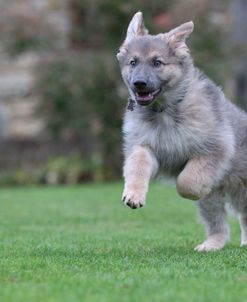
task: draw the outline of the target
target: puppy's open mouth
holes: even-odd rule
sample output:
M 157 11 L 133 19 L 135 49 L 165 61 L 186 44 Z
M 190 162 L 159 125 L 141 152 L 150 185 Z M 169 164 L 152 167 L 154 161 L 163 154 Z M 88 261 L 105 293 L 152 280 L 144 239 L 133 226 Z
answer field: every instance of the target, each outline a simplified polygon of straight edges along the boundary
M 135 96 L 137 103 L 143 106 L 146 106 L 153 102 L 154 99 L 160 94 L 161 90 L 162 89 L 157 89 L 157 90 L 150 92 L 137 92 L 136 91 Z

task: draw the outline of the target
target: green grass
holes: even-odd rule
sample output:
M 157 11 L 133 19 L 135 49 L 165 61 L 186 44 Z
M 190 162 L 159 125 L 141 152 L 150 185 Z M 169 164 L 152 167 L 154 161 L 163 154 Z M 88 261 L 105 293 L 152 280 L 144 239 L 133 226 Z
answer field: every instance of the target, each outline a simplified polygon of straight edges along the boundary
M 239 226 L 235 220 L 231 221 L 232 231 L 232 240 L 221 252 L 199 254 L 192 249 L 204 238 L 203 227 L 197 223 L 196 208 L 193 202 L 179 198 L 174 188 L 156 184 L 152 185 L 148 197 L 147 205 L 140 210 L 131 210 L 120 203 L 122 184 L 104 184 L 75 187 L 53 188 L 27 188 L 1 189 L 0 194 L 0 302 L 79 301 L 99 302 L 122 301 L 131 302 L 158 301 L 181 302 L 220 301 L 228 302 L 247 301 L 247 250 L 239 247 Z

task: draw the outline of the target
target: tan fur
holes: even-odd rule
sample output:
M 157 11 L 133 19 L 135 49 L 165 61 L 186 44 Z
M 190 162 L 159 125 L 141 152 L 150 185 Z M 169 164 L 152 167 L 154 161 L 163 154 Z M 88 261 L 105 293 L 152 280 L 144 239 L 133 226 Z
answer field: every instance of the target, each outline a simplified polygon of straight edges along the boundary
M 156 163 L 152 157 L 149 150 L 144 147 L 139 146 L 133 149 L 133 150 L 127 158 L 123 169 L 125 180 L 126 178 L 125 186 L 123 194 L 123 198 L 126 204 L 128 204 L 135 208 L 138 208 L 144 205 L 145 201 L 146 194 L 148 189 L 149 181 L 155 167 Z
M 214 178 L 211 176 L 214 172 L 214 168 L 207 164 L 213 160 L 205 155 L 201 157 L 195 157 L 190 160 L 186 165 L 184 169 L 179 175 L 177 179 L 177 183 L 176 187 L 178 192 L 182 197 L 195 200 L 199 200 L 209 194 L 214 184 L 213 182 Z

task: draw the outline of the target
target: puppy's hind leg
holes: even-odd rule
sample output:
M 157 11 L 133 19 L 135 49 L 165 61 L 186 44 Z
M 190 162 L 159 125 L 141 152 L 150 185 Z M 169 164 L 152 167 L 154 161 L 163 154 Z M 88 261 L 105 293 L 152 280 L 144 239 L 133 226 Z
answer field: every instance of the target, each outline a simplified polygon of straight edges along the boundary
M 243 212 L 245 213 L 241 213 L 239 217 L 240 224 L 241 230 L 241 246 L 247 246 L 247 212 Z
M 216 193 L 212 193 L 206 198 L 198 202 L 199 213 L 200 213 L 203 223 L 204 223 L 207 235 L 207 239 L 201 244 L 194 249 L 199 252 L 208 251 L 214 251 L 219 250 L 224 247 L 224 246 L 229 239 L 229 227 L 227 221 L 227 214 L 225 208 L 225 204 L 223 198 Z

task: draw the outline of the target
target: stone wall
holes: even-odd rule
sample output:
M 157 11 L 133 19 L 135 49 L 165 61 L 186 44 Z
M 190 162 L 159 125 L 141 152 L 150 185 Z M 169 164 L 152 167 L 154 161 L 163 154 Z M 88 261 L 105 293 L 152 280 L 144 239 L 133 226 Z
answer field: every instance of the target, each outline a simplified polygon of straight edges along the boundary
M 39 100 L 33 89 L 35 81 L 35 67 L 44 54 L 44 52 L 34 51 L 29 51 L 16 56 L 10 56 L 0 39 L 0 139 L 20 140 L 31 139 L 35 139 L 44 135 L 44 122 L 37 109 L 39 104 Z M 4 20 L 0 24 L 0 31 L 4 31 L 8 25 L 8 20 L 13 20 L 19 17 L 28 18 L 39 25 L 37 22 L 42 22 L 48 29 L 51 28 L 56 37 L 56 48 L 66 48 L 67 44 L 67 34 L 69 26 L 67 15 L 66 4 L 66 0 L 14 0 L 10 1 L 0 0 L 0 20 Z M 46 49 L 46 54 L 51 50 Z M 13 40 L 15 37 L 11 37 Z

